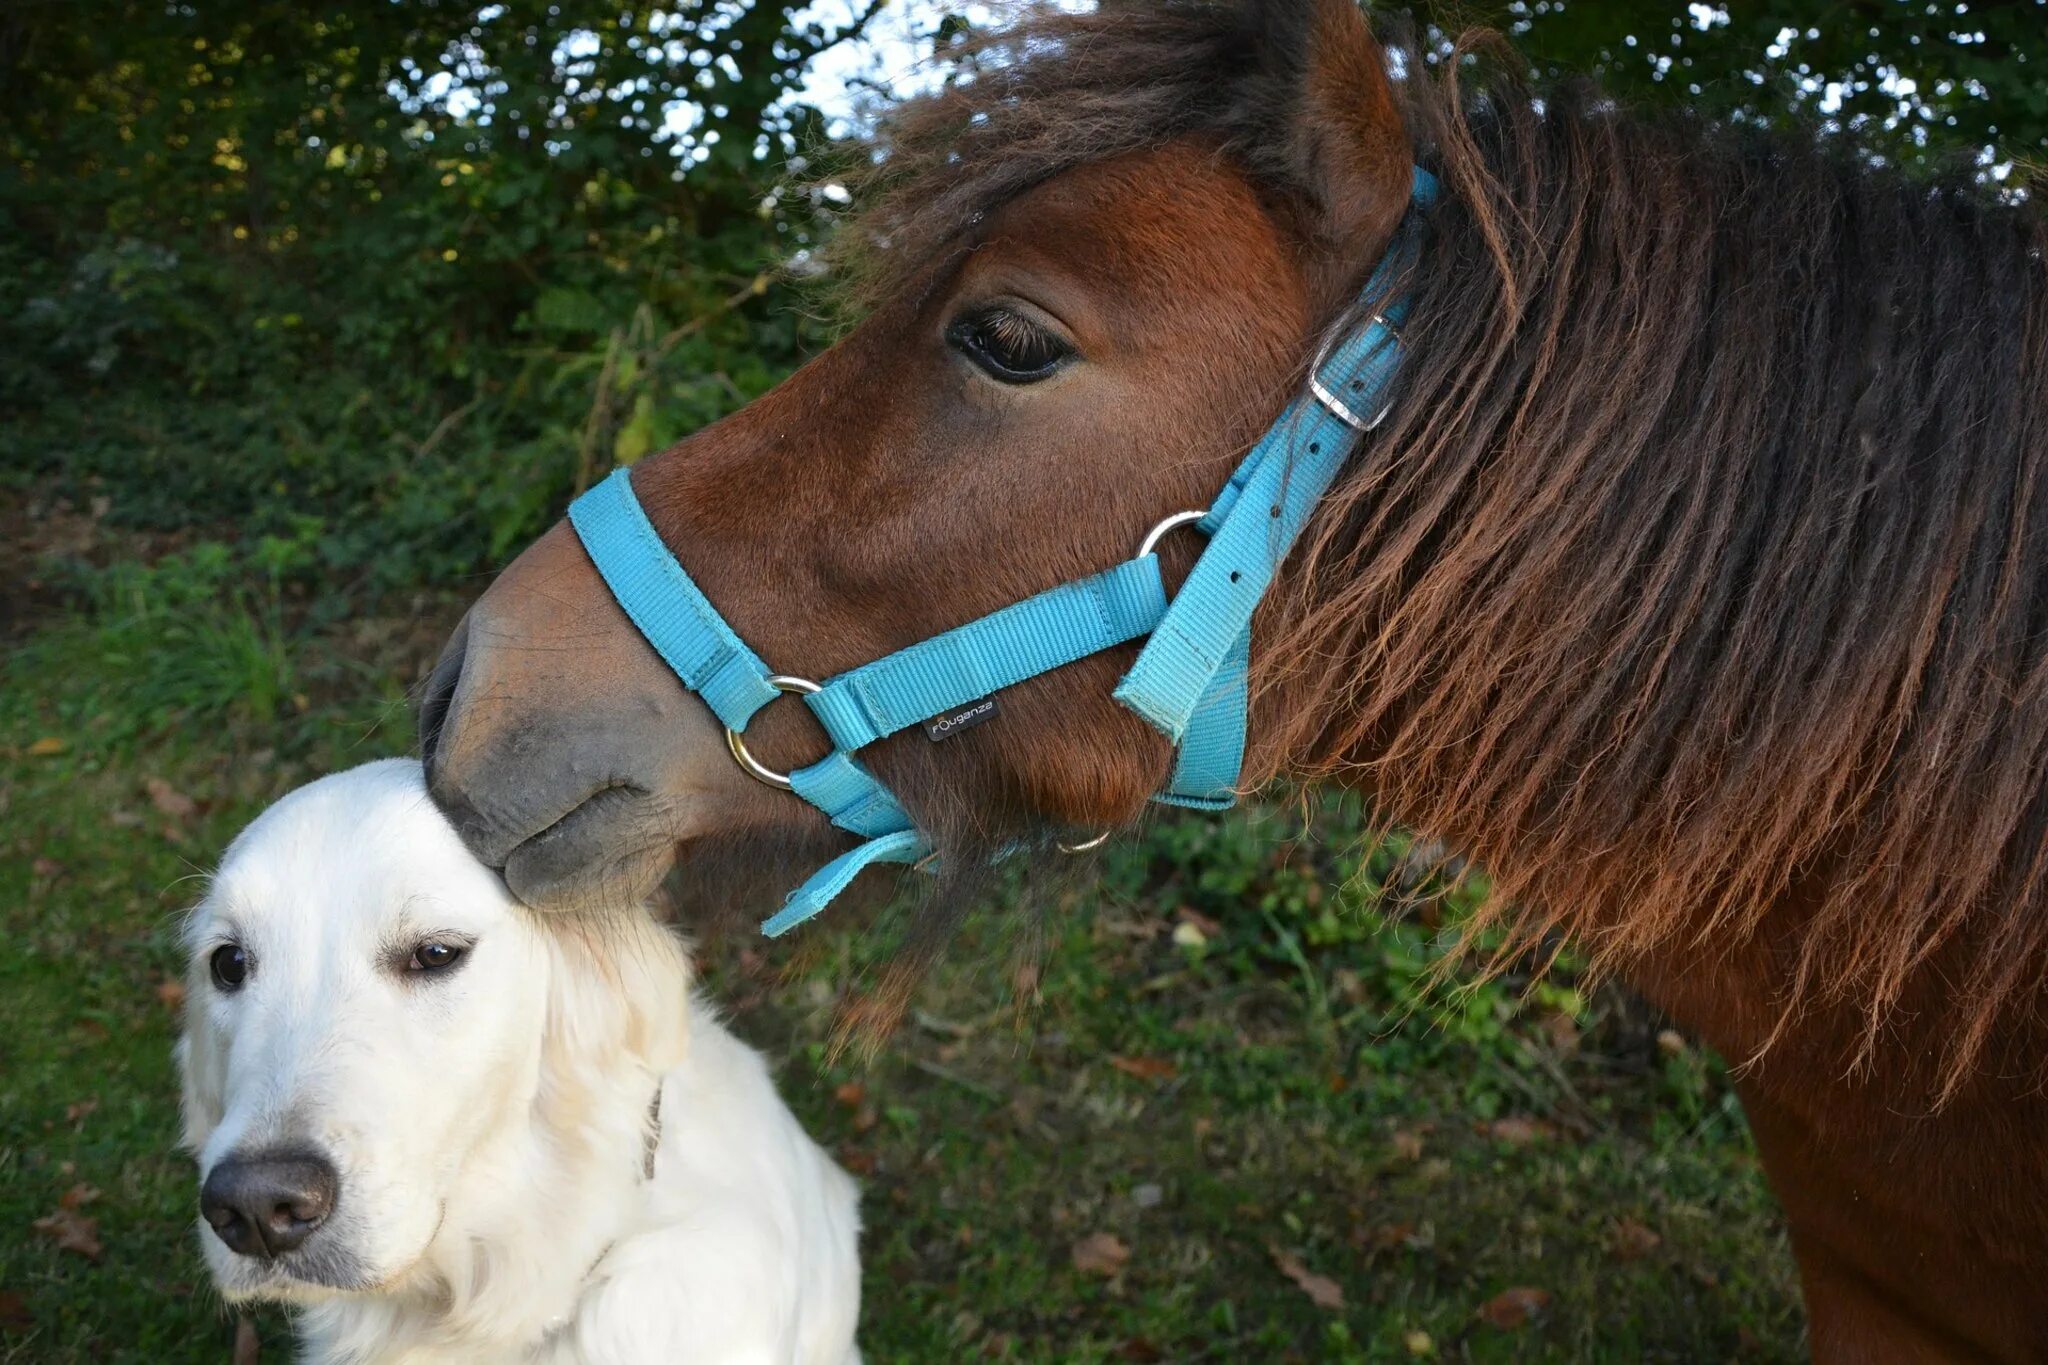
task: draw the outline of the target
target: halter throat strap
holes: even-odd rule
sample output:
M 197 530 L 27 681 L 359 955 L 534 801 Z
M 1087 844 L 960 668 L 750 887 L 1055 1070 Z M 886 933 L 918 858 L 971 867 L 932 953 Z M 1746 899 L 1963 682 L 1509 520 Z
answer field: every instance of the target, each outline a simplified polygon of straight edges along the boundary
M 1309 384 L 1243 459 L 1210 508 L 1160 522 L 1131 560 L 1061 585 L 815 685 L 779 676 L 741 639 L 662 542 L 633 492 L 630 469 L 621 468 L 571 504 L 570 522 L 617 601 L 685 686 L 702 698 L 733 737 L 736 758 L 745 754 L 737 738 L 760 709 L 784 691 L 799 691 L 835 745 L 824 759 L 779 778 L 751 764 L 863 841 L 808 878 L 761 927 L 774 937 L 817 914 L 865 868 L 878 862 L 929 866 L 931 848 L 896 798 L 854 756 L 857 751 L 912 725 L 955 714 L 1017 683 L 1130 640 L 1147 641 L 1113 695 L 1177 746 L 1173 773 L 1156 802 L 1218 810 L 1234 804 L 1244 754 L 1251 621 L 1287 554 L 1361 433 L 1378 423 L 1400 363 L 1408 298 L 1388 296 L 1419 250 L 1412 212 L 1366 286 L 1364 297 L 1379 308 L 1366 326 L 1333 338 L 1313 364 Z M 1209 539 L 1180 590 L 1168 601 L 1154 544 L 1163 531 L 1186 522 Z M 1437 195 L 1433 177 L 1414 170 L 1412 205 L 1427 206 Z

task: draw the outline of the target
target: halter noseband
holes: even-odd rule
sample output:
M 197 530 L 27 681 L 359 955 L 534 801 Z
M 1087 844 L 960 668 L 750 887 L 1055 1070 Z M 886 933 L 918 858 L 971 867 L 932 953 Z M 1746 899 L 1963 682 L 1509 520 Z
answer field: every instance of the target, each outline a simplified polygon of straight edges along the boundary
M 877 862 L 920 863 L 933 851 L 894 796 L 852 755 L 865 746 L 922 722 L 935 739 L 993 713 L 993 697 L 1008 686 L 1133 639 L 1148 638 L 1113 695 L 1178 746 L 1172 775 L 1155 802 L 1214 811 L 1234 805 L 1245 743 L 1246 681 L 1252 615 L 1316 504 L 1348 455 L 1354 435 L 1377 425 L 1402 353 L 1398 328 L 1408 309 L 1406 296 L 1387 303 L 1356 333 L 1332 338 L 1313 364 L 1308 393 L 1296 397 L 1236 469 L 1209 509 L 1172 514 L 1148 531 L 1132 560 L 1064 584 L 819 683 L 773 672 L 739 637 L 663 544 L 632 491 L 630 471 L 622 467 L 571 504 L 570 521 L 614 596 L 650 644 L 725 726 L 732 755 L 751 776 L 804 798 L 863 842 L 812 874 L 761 927 L 774 937 L 817 914 L 864 868 Z M 754 760 L 740 737 L 753 715 L 782 693 L 799 694 L 834 743 L 827 757 L 785 775 Z M 1168 601 L 1155 548 L 1168 532 L 1186 524 L 1208 535 L 1208 543 L 1172 601 Z M 1366 285 L 1366 298 L 1382 295 L 1416 251 L 1411 215 Z M 1411 204 L 1426 207 L 1437 194 L 1433 176 L 1415 169 Z

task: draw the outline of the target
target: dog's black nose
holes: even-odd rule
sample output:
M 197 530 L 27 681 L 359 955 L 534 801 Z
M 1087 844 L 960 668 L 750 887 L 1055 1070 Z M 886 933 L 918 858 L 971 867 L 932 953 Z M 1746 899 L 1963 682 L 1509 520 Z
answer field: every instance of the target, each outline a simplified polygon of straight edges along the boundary
M 243 1158 L 231 1157 L 218 1163 L 205 1179 L 200 1196 L 201 1215 L 225 1245 L 237 1253 L 267 1260 L 297 1247 L 332 1213 L 338 1192 L 338 1177 L 332 1163 L 321 1157 L 303 1152 Z

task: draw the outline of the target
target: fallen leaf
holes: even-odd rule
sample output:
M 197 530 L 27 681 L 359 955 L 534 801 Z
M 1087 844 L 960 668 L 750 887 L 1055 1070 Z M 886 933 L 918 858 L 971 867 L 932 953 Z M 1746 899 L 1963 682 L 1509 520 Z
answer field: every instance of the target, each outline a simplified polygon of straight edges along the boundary
M 68 1122 L 77 1123 L 94 1112 L 100 1106 L 97 1097 L 71 1103 L 66 1106 L 65 1117 Z
M 96 1262 L 104 1252 L 97 1236 L 97 1220 L 69 1209 L 61 1210 L 34 1221 L 33 1226 L 35 1230 L 51 1238 L 60 1250 L 72 1252 Z
M 1434 1348 L 1433 1340 L 1426 1331 L 1412 1330 L 1404 1334 L 1403 1341 L 1406 1349 L 1411 1356 L 1421 1357 L 1430 1355 Z
M 1549 1292 L 1537 1288 L 1518 1286 L 1506 1290 L 1489 1300 L 1476 1311 L 1479 1318 L 1490 1325 L 1503 1330 L 1515 1330 L 1521 1328 L 1548 1306 L 1550 1299 Z
M 1173 1079 L 1178 1075 L 1178 1065 L 1170 1059 L 1146 1056 L 1132 1056 L 1110 1055 L 1107 1060 L 1112 1067 L 1125 1074 L 1138 1079 L 1164 1082 Z
M 1546 1121 L 1526 1116 L 1517 1115 L 1500 1118 L 1487 1125 L 1485 1131 L 1495 1140 L 1516 1147 L 1527 1146 L 1540 1140 L 1545 1140 L 1556 1136 L 1555 1126 Z
M 33 1328 L 35 1321 L 24 1297 L 19 1292 L 11 1291 L 0 1291 L 0 1335 L 24 1331 Z
M 152 776 L 144 781 L 145 792 L 152 803 L 162 814 L 178 820 L 188 819 L 198 811 L 196 802 L 160 777 Z
M 49 879 L 61 875 L 65 870 L 65 865 L 53 859 L 39 856 L 31 862 L 31 872 L 36 878 Z
M 72 1186 L 64 1192 L 59 1201 L 60 1207 L 65 1210 L 76 1210 L 97 1200 L 102 1193 L 97 1187 L 81 1182 Z
M 1660 1235 L 1636 1219 L 1623 1217 L 1614 1224 L 1610 1240 L 1611 1250 L 1616 1257 L 1623 1260 L 1638 1260 L 1654 1251 L 1661 1243 Z
M 1113 1276 L 1121 1270 L 1130 1257 L 1129 1248 L 1112 1233 L 1097 1232 L 1074 1243 L 1070 1251 L 1073 1267 L 1081 1273 L 1109 1277 Z
M 1687 1047 L 1684 1037 L 1676 1030 L 1667 1028 L 1658 1033 L 1656 1039 L 1657 1048 L 1665 1055 L 1675 1057 L 1684 1054 Z
M 833 1094 L 835 1101 L 844 1107 L 857 1110 L 865 1102 L 866 1096 L 864 1083 L 857 1081 L 848 1081 L 834 1088 Z
M 1546 1016 L 1540 1027 L 1553 1049 L 1562 1054 L 1576 1054 L 1580 1044 L 1580 1031 L 1576 1022 L 1570 1015 L 1559 1012 Z
M 1219 937 L 1223 934 L 1223 925 L 1215 919 L 1199 912 L 1188 906 L 1183 905 L 1177 908 L 1176 914 L 1179 921 L 1196 929 L 1206 938 L 1211 939 Z
M 168 1009 L 175 1011 L 181 1007 L 185 999 L 186 989 L 183 983 L 176 979 L 166 979 L 158 984 L 155 991 L 156 997 L 160 1003 Z
M 27 746 L 26 753 L 32 757 L 49 757 L 63 754 L 69 747 L 66 739 L 56 736 L 49 736 L 38 739 Z
M 1299 1258 L 1270 1243 L 1267 1249 L 1276 1267 L 1306 1295 L 1318 1307 L 1335 1313 L 1344 1309 L 1344 1294 L 1341 1286 L 1329 1277 L 1309 1271 Z
M 1176 925 L 1172 933 L 1172 941 L 1177 946 L 1188 949 L 1198 949 L 1204 947 L 1209 937 L 1195 924 L 1185 921 Z
M 1416 1234 L 1416 1225 L 1411 1221 L 1404 1221 L 1390 1225 L 1372 1226 L 1362 1226 L 1355 1228 L 1351 1239 L 1354 1246 L 1375 1251 L 1390 1250 L 1411 1243 Z
M 839 1164 L 851 1174 L 864 1177 L 872 1175 L 877 1168 L 877 1158 L 872 1152 L 847 1146 L 841 1146 L 836 1154 Z
M 1420 1128 L 1395 1130 L 1391 1138 L 1391 1145 L 1396 1156 L 1404 1160 L 1413 1161 L 1419 1160 L 1424 1150 L 1424 1130 Z
M 1128 1339 L 1120 1349 L 1120 1355 L 1127 1360 L 1144 1363 L 1162 1361 L 1165 1357 L 1162 1348 L 1148 1338 L 1140 1336 Z

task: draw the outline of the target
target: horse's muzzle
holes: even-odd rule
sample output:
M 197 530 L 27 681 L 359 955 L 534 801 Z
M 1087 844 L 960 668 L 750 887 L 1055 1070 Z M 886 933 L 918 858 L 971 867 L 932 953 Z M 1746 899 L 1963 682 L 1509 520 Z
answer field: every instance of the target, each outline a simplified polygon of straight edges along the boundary
M 672 861 L 679 841 L 717 830 L 726 803 L 757 799 L 724 751 L 722 731 L 703 704 L 683 690 L 615 604 L 567 527 L 557 527 L 531 546 L 487 591 L 452 635 L 426 687 L 420 710 L 421 749 L 432 797 L 480 860 L 502 870 L 512 893 L 536 908 L 557 910 L 636 901 L 650 894 Z

